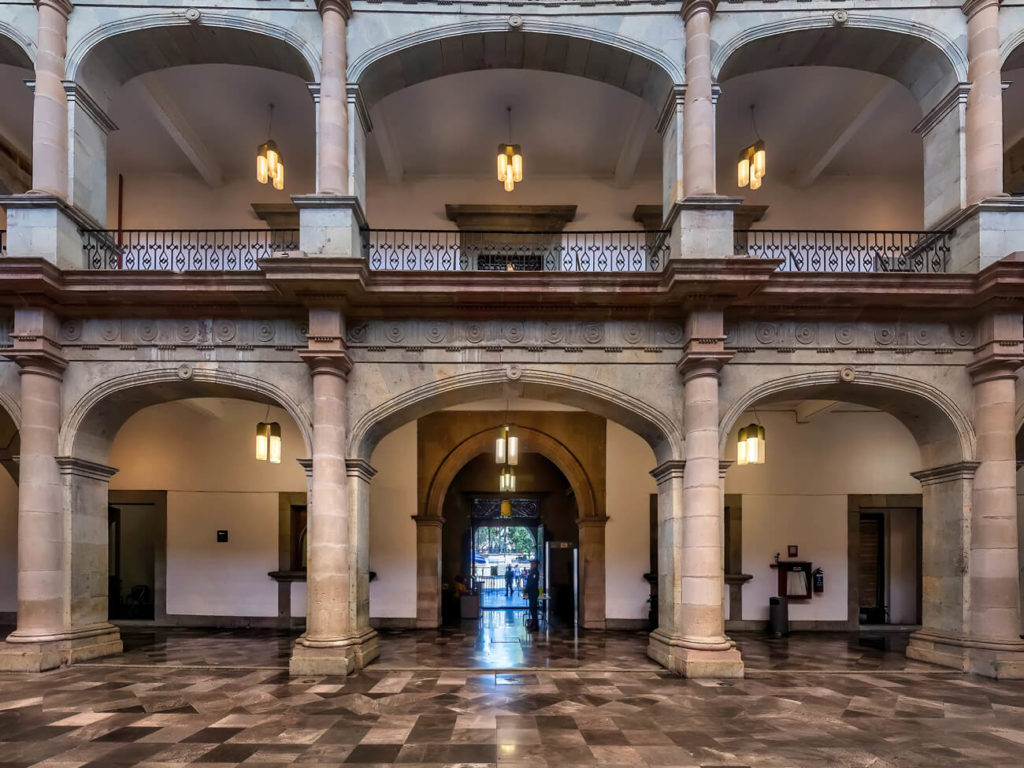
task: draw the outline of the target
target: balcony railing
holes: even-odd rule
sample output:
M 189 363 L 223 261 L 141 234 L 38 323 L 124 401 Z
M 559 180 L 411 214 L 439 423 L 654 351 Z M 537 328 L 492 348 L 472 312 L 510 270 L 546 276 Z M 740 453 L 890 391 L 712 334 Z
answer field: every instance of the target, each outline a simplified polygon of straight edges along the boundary
M 660 269 L 668 257 L 668 233 L 660 231 L 617 231 L 523 232 L 371 229 L 364 232 L 364 255 L 371 270 L 422 271 L 518 271 L 603 272 L 646 272 Z
M 207 230 L 81 230 L 85 264 L 88 269 L 145 271 L 164 270 L 179 272 L 195 270 L 222 271 L 256 270 L 258 261 L 278 251 L 298 250 L 298 229 L 269 230 L 213 229 Z
M 952 237 L 952 232 L 886 231 L 751 230 L 736 230 L 733 250 L 736 256 L 748 255 L 753 258 L 782 259 L 781 271 L 840 273 L 871 273 L 890 272 L 913 273 L 942 273 L 947 271 Z

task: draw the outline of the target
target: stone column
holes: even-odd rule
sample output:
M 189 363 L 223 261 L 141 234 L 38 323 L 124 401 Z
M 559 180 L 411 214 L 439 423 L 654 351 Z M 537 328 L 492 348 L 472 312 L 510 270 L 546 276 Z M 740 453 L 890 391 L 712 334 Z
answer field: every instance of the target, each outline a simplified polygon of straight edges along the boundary
M 33 191 L 55 195 L 63 199 L 68 197 L 68 102 L 64 87 L 68 18 L 72 10 L 71 0 L 36 0 L 38 8 L 38 30 L 35 75 L 33 121 Z
M 694 310 L 687 320 L 687 340 L 684 355 L 678 366 L 684 382 L 685 467 L 681 485 L 672 501 L 682 507 L 671 532 L 671 545 L 679 549 L 671 558 L 678 567 L 668 587 L 673 591 L 673 637 L 664 637 L 664 623 L 652 637 L 652 647 L 656 642 L 668 647 L 649 654 L 673 670 L 688 677 L 743 677 L 743 663 L 735 645 L 724 633 L 723 591 L 724 585 L 721 495 L 719 453 L 719 371 L 732 354 L 724 350 L 721 312 L 716 310 Z M 659 484 L 659 508 L 663 498 Z
M 347 57 L 346 52 L 347 19 L 351 17 L 351 6 L 349 0 L 317 0 L 317 6 L 322 18 L 322 55 L 319 97 L 317 154 L 318 158 L 317 189 L 319 194 L 349 195 L 348 140 L 348 116 L 346 78 Z
M 718 0 L 686 0 L 682 10 L 685 27 L 685 70 L 686 82 L 683 135 L 684 187 L 686 197 L 714 195 L 716 191 L 714 147 L 715 143 L 715 116 L 711 62 L 711 18 Z
M 608 518 L 578 519 L 580 582 L 580 597 L 582 612 L 582 626 L 586 629 L 606 629 L 606 562 L 605 532 Z
M 966 118 L 966 150 L 967 164 L 966 185 L 968 205 L 974 204 L 986 199 L 1003 195 L 1003 140 L 1001 59 L 999 48 L 999 0 L 966 0 L 961 7 L 967 16 L 968 48 L 968 77 L 971 87 L 967 97 Z
M 366 625 L 360 626 L 359 597 L 359 548 L 367 545 L 360 541 L 359 509 L 354 507 L 345 458 L 347 445 L 346 384 L 352 365 L 343 345 L 343 319 L 338 311 L 311 309 L 309 332 L 310 347 L 299 352 L 311 368 L 313 398 L 312 503 L 308 517 L 307 552 L 307 607 L 306 632 L 297 640 L 290 663 L 292 674 L 348 674 L 361 668 L 379 654 L 375 632 Z
M 118 630 L 107 622 L 105 583 L 99 612 L 89 600 L 95 591 L 89 588 L 88 568 L 82 568 L 76 555 L 85 551 L 80 545 L 102 544 L 101 574 L 106 575 L 106 525 L 100 542 L 76 516 L 72 498 L 66 500 L 58 460 L 58 437 L 61 425 L 61 382 L 66 363 L 56 342 L 58 319 L 48 310 L 17 310 L 15 317 L 14 349 L 4 354 L 20 366 L 21 403 L 18 538 L 18 610 L 17 627 L 0 650 L 0 670 L 41 671 L 122 650 Z M 84 601 L 75 601 L 76 591 Z
M 420 515 L 411 516 L 416 524 L 416 624 L 417 628 L 433 629 L 441 626 L 441 584 L 442 542 L 443 518 Z

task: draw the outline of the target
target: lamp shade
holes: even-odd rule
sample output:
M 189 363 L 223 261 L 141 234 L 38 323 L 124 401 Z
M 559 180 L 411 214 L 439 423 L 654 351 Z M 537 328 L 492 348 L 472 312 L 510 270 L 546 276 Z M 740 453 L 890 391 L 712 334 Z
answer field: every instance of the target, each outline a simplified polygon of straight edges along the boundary
M 258 422 L 256 429 L 256 460 L 267 461 L 271 463 L 280 463 L 282 456 L 281 426 L 276 422 Z
M 739 429 L 737 443 L 737 465 L 765 464 L 765 428 L 758 424 L 751 424 L 746 427 Z

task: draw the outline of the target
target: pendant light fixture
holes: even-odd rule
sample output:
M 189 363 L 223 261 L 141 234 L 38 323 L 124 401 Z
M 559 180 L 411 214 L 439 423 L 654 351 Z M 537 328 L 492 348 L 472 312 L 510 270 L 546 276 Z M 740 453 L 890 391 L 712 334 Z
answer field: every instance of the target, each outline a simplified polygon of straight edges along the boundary
M 504 493 L 514 493 L 516 489 L 516 479 L 514 469 L 508 466 L 502 468 L 499 477 L 499 492 Z
M 738 187 L 743 188 L 749 186 L 751 190 L 755 191 L 761 187 L 763 178 L 766 172 L 766 145 L 757 131 L 755 113 L 755 105 L 750 105 L 751 121 L 754 134 L 757 139 L 755 143 L 742 150 L 739 154 L 737 173 Z
M 256 426 L 256 459 L 262 461 L 268 461 L 275 464 L 281 463 L 282 453 L 281 426 L 278 422 L 261 421 Z M 269 418 L 269 404 L 265 418 Z
M 257 181 L 262 184 L 272 183 L 273 187 L 278 190 L 284 190 L 284 169 L 283 158 L 276 144 L 271 138 L 258 147 L 256 171 Z M 270 103 L 269 108 L 269 114 L 267 136 L 271 134 L 274 105 Z
M 523 178 L 523 160 L 520 145 L 511 143 L 511 106 L 507 106 L 508 124 L 508 143 L 499 144 L 497 154 L 497 173 L 498 181 L 503 183 L 505 191 L 512 192 L 516 182 L 521 182 Z
M 737 465 L 765 464 L 765 428 L 759 424 L 755 423 L 740 429 L 738 433 L 737 448 Z
M 516 466 L 518 463 L 518 439 L 512 432 L 510 426 L 506 424 L 502 429 L 501 435 L 496 440 L 496 445 L 495 460 L 497 464 Z

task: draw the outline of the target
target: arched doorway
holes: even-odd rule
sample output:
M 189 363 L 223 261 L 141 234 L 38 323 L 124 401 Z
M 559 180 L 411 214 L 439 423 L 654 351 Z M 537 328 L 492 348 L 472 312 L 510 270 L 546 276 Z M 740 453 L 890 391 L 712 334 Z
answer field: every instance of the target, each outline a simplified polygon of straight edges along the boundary
M 842 577 L 838 582 L 836 626 L 859 626 L 861 609 L 871 607 L 859 597 L 854 558 L 861 558 L 859 522 L 880 517 L 887 527 L 892 521 L 884 515 L 887 508 L 909 514 L 918 506 L 917 494 L 910 494 L 905 477 L 891 474 L 895 466 L 910 472 L 920 487 L 920 561 L 912 567 L 920 572 L 913 579 L 916 595 L 906 600 L 920 600 L 920 630 L 911 636 L 908 657 L 965 669 L 968 663 L 961 639 L 972 632 L 967 599 L 972 583 L 962 564 L 973 546 L 967 529 L 973 473 L 976 468 L 973 431 L 967 418 L 945 394 L 921 382 L 859 371 L 843 380 L 836 374 L 798 376 L 766 382 L 744 393 L 722 412 L 721 427 L 723 457 L 735 457 L 736 429 L 756 417 L 756 406 L 790 408 L 812 415 L 832 409 L 834 404 L 852 404 L 893 417 L 910 433 L 901 438 L 899 428 L 878 447 L 872 461 L 889 456 L 876 470 L 867 470 L 852 457 L 841 460 L 845 442 L 826 434 L 816 450 L 838 452 L 841 461 L 830 470 L 847 492 L 848 509 L 838 509 L 830 545 L 838 567 L 850 566 L 849 600 L 846 612 Z M 862 481 L 846 474 L 860 465 L 863 483 L 876 485 L 861 492 L 849 484 Z M 786 466 L 786 447 L 782 445 L 768 450 L 782 453 L 775 466 Z M 911 536 L 915 523 L 901 518 L 903 537 Z M 857 414 L 858 422 L 848 428 L 860 430 L 872 416 Z M 825 480 L 817 476 L 799 483 L 809 488 Z M 911 576 L 904 573 L 898 592 L 906 592 Z M 784 563 L 787 551 L 781 544 L 800 544 L 795 541 L 777 543 Z M 878 435 L 896 427 L 889 421 L 880 425 Z M 861 445 L 871 444 L 871 434 L 858 437 Z M 843 559 L 841 542 L 845 539 L 849 547 Z M 869 615 L 866 623 L 881 618 L 881 613 Z M 746 467 L 729 472 L 752 473 Z M 728 473 L 724 489 L 728 492 L 730 481 Z M 780 520 L 795 512 L 788 510 Z
M 0 27 L 0 87 L 9 105 L 0 121 L 0 194 L 7 195 L 25 193 L 32 185 L 32 91 L 25 86 L 25 82 L 34 79 L 33 62 L 29 53 L 34 47 L 21 31 L 3 23 Z M 0 209 L 0 230 L 6 230 L 6 212 Z M 0 251 L 5 250 L 5 240 L 0 246 Z

